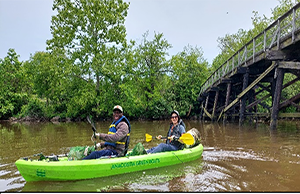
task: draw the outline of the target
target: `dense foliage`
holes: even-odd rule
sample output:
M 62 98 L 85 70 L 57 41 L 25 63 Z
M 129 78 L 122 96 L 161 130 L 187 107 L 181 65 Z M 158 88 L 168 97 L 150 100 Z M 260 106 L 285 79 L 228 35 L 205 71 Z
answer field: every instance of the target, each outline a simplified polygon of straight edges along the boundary
M 9 49 L 6 57 L 0 60 L 0 119 L 7 119 L 11 117 L 30 117 L 50 119 L 57 116 L 61 118 L 85 118 L 88 114 L 100 119 L 111 117 L 112 107 L 117 104 L 123 106 L 125 115 L 132 119 L 159 119 L 167 117 L 172 109 L 178 110 L 182 117 L 192 117 L 199 114 L 199 105 L 197 98 L 201 86 L 209 75 L 229 58 L 232 54 L 286 11 L 292 7 L 293 3 L 289 0 L 282 0 L 280 5 L 274 9 L 272 18 L 260 17 L 256 11 L 252 19 L 253 29 L 248 31 L 241 29 L 235 34 L 228 34 L 218 39 L 221 52 L 210 65 L 204 57 L 201 47 L 186 46 L 183 51 L 173 56 L 168 56 L 168 50 L 173 46 L 164 37 L 163 33 L 156 33 L 152 39 L 146 31 L 139 43 L 133 40 L 126 42 L 126 29 L 124 24 L 130 5 L 120 0 L 54 0 L 53 8 L 57 13 L 52 19 L 51 31 L 53 39 L 47 40 L 47 52 L 36 52 L 28 61 L 20 62 L 14 49 Z

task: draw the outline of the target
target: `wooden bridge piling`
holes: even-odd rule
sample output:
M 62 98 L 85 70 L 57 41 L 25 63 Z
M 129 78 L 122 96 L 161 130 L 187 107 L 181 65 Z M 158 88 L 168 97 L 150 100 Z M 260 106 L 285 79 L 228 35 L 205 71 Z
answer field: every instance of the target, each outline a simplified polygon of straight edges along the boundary
M 246 100 L 247 94 L 243 96 L 240 101 L 240 107 L 239 122 L 239 126 L 243 126 L 242 125 L 244 121 L 244 117 L 246 105 Z M 243 82 L 242 91 L 243 91 L 248 87 L 249 77 L 249 71 L 247 67 L 247 70 L 245 74 L 243 76 Z
M 231 87 L 232 85 L 230 81 L 228 84 L 227 82 L 227 90 L 226 94 L 225 107 L 228 106 L 229 102 L 230 95 L 231 91 Z M 227 121 L 227 113 L 224 113 L 223 123 L 225 124 Z
M 218 101 L 219 94 L 219 90 L 216 90 L 214 102 L 212 116 L 212 121 L 215 121 L 215 113 Z
M 271 115 L 270 128 L 272 129 L 276 129 L 278 118 L 279 109 L 280 103 L 281 94 L 283 81 L 284 75 L 284 70 L 280 68 L 277 67 L 275 72 L 274 79 L 276 82 L 275 91 L 273 97 L 272 110 Z

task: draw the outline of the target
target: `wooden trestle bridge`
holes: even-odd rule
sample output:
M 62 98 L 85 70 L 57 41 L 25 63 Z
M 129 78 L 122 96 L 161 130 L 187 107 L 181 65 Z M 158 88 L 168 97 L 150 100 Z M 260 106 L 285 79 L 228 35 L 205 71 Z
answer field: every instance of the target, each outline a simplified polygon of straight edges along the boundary
M 212 74 L 201 87 L 198 99 L 201 103 L 201 109 L 200 118 L 213 121 L 221 121 L 225 122 L 238 120 L 241 126 L 246 119 L 253 120 L 267 118 L 270 120 L 270 125 L 271 129 L 276 129 L 278 119 L 282 117 L 300 117 L 300 113 L 298 113 L 300 109 L 300 90 L 294 90 L 293 97 L 286 99 L 282 92 L 286 88 L 290 86 L 296 86 L 295 84 L 300 78 L 300 2 L 275 21 L 268 27 L 239 50 Z M 289 107 L 293 107 L 296 113 L 281 113 Z

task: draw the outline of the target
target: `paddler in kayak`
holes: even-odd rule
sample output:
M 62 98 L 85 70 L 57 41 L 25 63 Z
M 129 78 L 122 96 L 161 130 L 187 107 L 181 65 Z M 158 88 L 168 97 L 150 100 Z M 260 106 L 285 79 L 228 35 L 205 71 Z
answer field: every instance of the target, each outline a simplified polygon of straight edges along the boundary
M 92 152 L 90 155 L 86 156 L 83 160 L 88 159 L 95 159 L 99 158 L 103 156 L 123 156 L 126 154 L 128 147 L 129 144 L 131 127 L 129 122 L 127 118 L 123 115 L 123 109 L 120 105 L 116 105 L 113 109 L 113 118 L 114 120 L 111 125 L 110 125 L 108 134 L 100 133 L 95 133 L 95 137 L 93 138 L 99 137 L 100 140 L 104 140 L 106 142 L 102 142 L 97 144 L 97 148 L 104 148 L 104 149 L 97 151 Z
M 185 125 L 181 118 L 180 117 L 178 111 L 174 110 L 171 113 L 171 121 L 169 130 L 167 135 L 168 139 L 167 138 L 166 143 L 162 143 L 155 147 L 151 148 L 148 151 L 147 149 L 147 153 L 153 153 L 169 151 L 173 151 L 180 150 L 184 148 L 184 144 L 179 139 L 182 135 L 182 134 L 186 132 L 185 129 Z M 155 138 L 160 139 L 163 137 L 160 135 Z

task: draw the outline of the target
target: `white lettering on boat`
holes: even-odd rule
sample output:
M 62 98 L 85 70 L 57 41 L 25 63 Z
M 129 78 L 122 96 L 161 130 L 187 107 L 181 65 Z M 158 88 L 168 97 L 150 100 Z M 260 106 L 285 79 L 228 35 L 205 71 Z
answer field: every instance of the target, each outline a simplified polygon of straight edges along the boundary
M 155 159 L 141 160 L 133 162 L 127 162 L 112 164 L 111 169 L 127 168 L 131 167 L 135 167 L 147 165 L 152 164 L 160 163 L 160 160 L 157 158 Z

